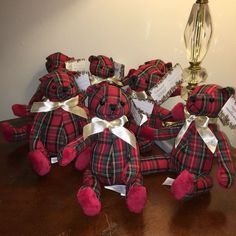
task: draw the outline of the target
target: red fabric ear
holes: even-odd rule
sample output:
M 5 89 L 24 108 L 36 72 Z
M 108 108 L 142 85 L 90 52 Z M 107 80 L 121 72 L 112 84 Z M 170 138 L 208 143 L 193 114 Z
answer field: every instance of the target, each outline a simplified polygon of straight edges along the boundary
M 100 89 L 101 85 L 99 84 L 94 84 L 96 85 L 91 85 L 87 88 L 86 93 L 88 95 L 90 95 L 96 92 Z
M 90 61 L 88 62 L 91 62 L 95 60 L 96 58 L 97 60 L 97 57 L 93 55 L 91 55 L 88 60 Z
M 226 88 L 222 88 L 221 91 L 223 95 L 224 101 L 225 103 L 231 96 L 232 95 L 236 94 L 235 93 L 235 92 L 234 88 L 230 87 L 224 87 Z
M 49 77 L 48 76 L 44 76 L 42 77 L 38 80 L 42 83 L 45 83 L 43 82 L 48 81 Z

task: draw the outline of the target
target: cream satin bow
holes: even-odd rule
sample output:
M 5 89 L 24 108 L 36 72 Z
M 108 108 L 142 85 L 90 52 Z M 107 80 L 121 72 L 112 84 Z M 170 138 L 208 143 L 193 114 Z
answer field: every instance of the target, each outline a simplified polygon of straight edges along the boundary
M 31 108 L 31 112 L 46 112 L 55 110 L 59 108 L 61 108 L 64 110 L 69 112 L 87 119 L 87 115 L 84 109 L 83 108 L 78 106 L 79 101 L 79 97 L 77 96 L 75 97 L 73 97 L 65 101 L 61 102 L 53 102 L 48 99 L 46 101 L 42 102 L 34 102 Z
M 175 147 L 177 147 L 185 133 L 189 127 L 192 122 L 195 121 L 195 123 L 197 131 L 209 149 L 214 154 L 218 143 L 218 141 L 213 132 L 208 128 L 208 124 L 211 123 L 215 123 L 215 119 L 214 118 L 210 118 L 206 116 L 200 116 L 190 115 L 186 120 L 175 141 Z
M 146 94 L 146 92 L 145 91 L 139 92 L 135 92 L 137 91 L 132 90 L 131 96 L 133 97 L 131 98 L 136 98 L 140 100 L 146 100 L 151 98 Z
M 106 78 L 101 78 L 93 75 L 89 78 L 91 79 L 91 83 L 92 85 L 101 83 L 102 82 L 107 82 L 112 83 L 114 84 L 122 87 L 123 86 L 122 82 L 119 81 L 116 77 Z
M 136 148 L 136 139 L 134 135 L 127 129 L 123 127 L 124 125 L 128 120 L 126 116 L 122 116 L 121 118 L 111 121 L 109 121 L 103 120 L 97 117 L 92 118 L 91 123 L 88 124 L 83 127 L 83 136 L 85 140 L 88 136 L 95 134 L 100 133 L 104 131 L 104 129 L 108 128 L 112 133 L 132 146 L 132 147 Z

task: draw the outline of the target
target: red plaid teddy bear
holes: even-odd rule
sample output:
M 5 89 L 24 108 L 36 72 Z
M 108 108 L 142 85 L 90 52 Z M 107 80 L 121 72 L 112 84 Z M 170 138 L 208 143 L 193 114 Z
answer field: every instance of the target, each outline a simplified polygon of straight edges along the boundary
M 19 104 L 14 104 L 12 107 L 13 114 L 20 117 L 29 117 L 27 121 L 28 121 L 24 126 L 20 127 L 15 127 L 8 122 L 5 122 L 1 123 L 1 129 L 6 140 L 14 142 L 28 140 L 31 127 L 32 127 L 33 116 L 34 114 L 30 112 L 30 109 L 33 103 L 36 102 L 42 101 L 44 97 L 44 95 L 41 90 L 40 86 L 39 86 L 27 105 Z M 56 70 L 61 70 L 67 72 L 70 76 L 74 76 L 75 73 L 70 71 L 66 70 L 65 66 L 65 62 L 73 59 L 73 57 L 69 57 L 63 53 L 57 52 L 50 55 L 46 58 L 46 62 L 45 65 L 48 72 L 49 73 Z
M 219 129 L 216 123 L 216 119 L 220 111 L 231 95 L 234 94 L 234 89 L 230 87 L 223 88 L 214 84 L 197 86 L 191 93 L 186 103 L 187 117 L 185 123 L 181 129 L 177 133 L 176 126 L 171 136 L 176 133 L 175 145 L 169 157 L 165 156 L 158 158 L 148 159 L 143 159 L 141 160 L 143 168 L 148 170 L 153 173 L 156 172 L 162 172 L 167 170 L 177 172 L 178 176 L 174 181 L 171 187 L 171 191 L 176 199 L 180 200 L 181 199 L 190 197 L 203 192 L 209 191 L 213 185 L 212 177 L 210 175 L 214 158 L 217 158 L 218 163 L 217 180 L 220 186 L 227 188 L 231 187 L 234 177 L 234 168 L 231 156 L 229 145 L 224 135 Z M 168 129 L 159 129 L 158 132 L 160 134 L 164 132 L 166 136 L 162 134 L 161 139 L 168 137 Z
M 171 68 L 173 64 L 169 63 L 165 63 L 161 60 L 157 59 L 149 61 L 144 64 L 139 66 L 138 69 L 131 69 L 128 74 L 124 79 L 123 83 L 126 85 L 129 85 L 129 89 L 126 91 L 133 97 L 137 97 L 154 103 L 154 106 L 151 115 L 148 116 L 148 120 L 143 125 L 158 129 L 162 127 L 164 122 L 169 122 L 180 121 L 184 119 L 183 112 L 184 107 L 182 103 L 179 103 L 171 110 L 164 108 L 154 102 L 149 93 L 149 90 L 154 87 Z M 140 150 L 143 152 L 149 150 L 154 142 L 155 141 L 151 142 L 142 138 L 143 139 L 139 139 Z M 135 123 L 131 124 L 130 129 L 135 133 L 139 133 L 140 126 L 139 128 Z M 175 92 L 174 92 L 172 96 L 180 95 L 180 88 L 177 88 Z M 159 145 L 163 145 L 168 146 L 168 141 L 164 141 L 160 142 L 158 141 Z
M 36 112 L 32 128 L 30 134 L 30 148 L 29 159 L 36 173 L 42 176 L 47 174 L 50 170 L 50 157 L 58 157 L 60 165 L 66 165 L 64 164 L 71 161 L 66 159 L 61 159 L 60 152 L 65 145 L 77 137 L 82 133 L 82 128 L 86 123 L 87 116 L 86 112 L 81 104 L 79 106 L 79 89 L 73 77 L 68 75 L 64 70 L 55 70 L 40 79 L 41 83 L 39 87 L 43 95 L 47 100 L 43 102 L 34 102 L 31 108 L 31 112 Z
M 128 120 L 127 117 L 130 111 L 130 103 L 128 98 L 122 90 L 116 86 L 105 82 L 102 86 L 98 85 L 90 86 L 87 91 L 88 93 L 89 105 L 88 107 L 92 118 L 90 123 L 83 128 L 83 136 L 72 142 L 63 150 L 63 156 L 72 158 L 78 155 L 77 160 L 84 162 L 84 158 L 80 159 L 80 153 L 86 145 L 91 147 L 90 152 L 87 157 L 90 162 L 84 174 L 83 186 L 78 190 L 77 197 L 79 202 L 85 214 L 90 216 L 98 214 L 101 209 L 101 203 L 100 198 L 102 186 L 107 185 L 122 184 L 126 184 L 126 204 L 131 212 L 139 213 L 144 207 L 147 196 L 146 189 L 142 184 L 142 176 L 140 170 L 140 164 L 139 149 L 134 134 L 124 127 Z M 143 132 L 147 132 L 150 137 L 149 129 Z

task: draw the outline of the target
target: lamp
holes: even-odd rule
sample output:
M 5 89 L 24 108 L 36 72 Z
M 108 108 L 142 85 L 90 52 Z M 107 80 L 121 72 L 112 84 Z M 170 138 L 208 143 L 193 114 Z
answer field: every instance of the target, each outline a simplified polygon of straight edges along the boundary
M 210 43 L 212 35 L 212 22 L 210 13 L 208 5 L 208 0 L 197 0 L 193 5 L 184 33 L 184 40 L 186 48 L 187 54 L 187 58 L 189 62 L 190 66 L 183 70 L 183 80 L 188 84 L 186 88 L 188 91 L 193 89 L 197 84 L 205 81 L 207 77 L 207 73 L 206 69 L 201 67 L 201 64 L 209 48 Z

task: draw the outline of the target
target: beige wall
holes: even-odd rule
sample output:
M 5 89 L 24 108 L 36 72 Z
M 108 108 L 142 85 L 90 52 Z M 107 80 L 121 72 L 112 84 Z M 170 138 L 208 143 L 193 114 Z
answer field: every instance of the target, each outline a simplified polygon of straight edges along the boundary
M 27 103 L 38 84 L 38 78 L 46 73 L 44 64 L 46 56 L 56 51 L 60 51 L 71 56 L 87 58 L 90 54 L 104 54 L 110 56 L 126 65 L 126 73 L 130 67 L 135 67 L 149 59 L 158 58 L 175 63 L 179 62 L 183 67 L 187 66 L 183 36 L 184 29 L 193 1 L 187 0 L 131 0 L 127 1 L 123 0 L 40 0 L 1 0 L 0 15 L 0 50 L 1 54 L 0 61 L 1 76 L 0 97 L 1 105 L 0 120 L 12 118 L 11 104 L 18 103 Z M 210 7 L 214 24 L 214 33 L 211 46 L 203 64 L 208 69 L 209 75 L 208 82 L 222 85 L 235 86 L 235 76 L 236 34 L 235 30 L 236 26 L 236 4 L 235 0 L 219 1 L 210 1 Z M 228 128 L 224 128 L 232 143 L 236 148 L 236 133 Z

